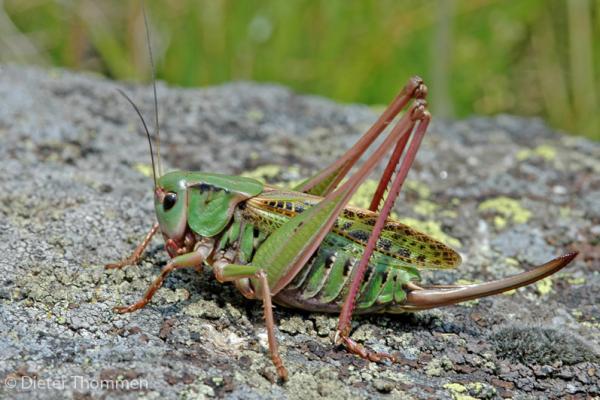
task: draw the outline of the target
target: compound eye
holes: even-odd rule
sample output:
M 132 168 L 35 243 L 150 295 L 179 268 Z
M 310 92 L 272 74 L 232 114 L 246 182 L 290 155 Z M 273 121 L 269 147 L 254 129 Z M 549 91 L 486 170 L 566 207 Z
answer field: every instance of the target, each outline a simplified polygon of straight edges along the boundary
M 163 202 L 163 210 L 166 211 L 170 210 L 176 203 L 177 199 L 177 197 L 176 193 L 170 192 L 165 195 Z

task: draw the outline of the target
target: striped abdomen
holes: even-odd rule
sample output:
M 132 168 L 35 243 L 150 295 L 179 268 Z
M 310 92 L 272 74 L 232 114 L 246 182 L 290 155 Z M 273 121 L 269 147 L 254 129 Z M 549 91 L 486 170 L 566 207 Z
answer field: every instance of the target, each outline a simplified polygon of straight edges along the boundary
M 375 222 L 377 214 L 348 206 L 341 214 L 332 230 L 306 265 L 288 286 L 278 293 L 274 300 L 281 304 L 314 311 L 337 312 L 345 299 L 350 282 Z M 410 281 L 419 279 L 418 268 L 444 268 L 456 266 L 460 260 L 459 255 L 441 243 L 396 221 L 388 220 L 371 258 L 357 302 L 357 312 L 385 311 L 394 312 L 394 305 L 402 302 L 406 296 L 403 285 Z M 319 202 L 321 198 L 294 192 L 271 190 L 241 204 L 235 214 L 235 220 L 223 237 L 228 238 L 226 246 L 238 247 L 239 263 L 251 262 L 254 252 L 266 237 L 290 218 Z
M 343 237 L 330 233 L 314 255 L 293 281 L 276 296 L 275 300 L 284 305 L 313 311 L 328 312 L 339 312 L 347 294 L 351 280 L 362 254 L 362 249 Z M 406 295 L 402 285 L 410 281 L 419 279 L 419 272 L 414 268 L 397 266 L 386 256 L 376 254 L 371 258 L 368 268 L 356 305 L 356 312 L 389 311 L 390 307 L 403 301 Z

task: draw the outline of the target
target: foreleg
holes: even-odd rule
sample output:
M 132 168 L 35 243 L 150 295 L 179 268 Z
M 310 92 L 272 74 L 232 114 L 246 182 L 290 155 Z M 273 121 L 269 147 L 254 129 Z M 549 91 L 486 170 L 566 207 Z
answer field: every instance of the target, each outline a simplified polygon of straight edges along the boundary
M 115 307 L 114 310 L 119 313 L 126 313 L 135 311 L 147 305 L 157 291 L 162 285 L 164 281 L 170 273 L 176 269 L 191 267 L 196 267 L 202 264 L 205 259 L 207 259 L 212 251 L 212 246 L 208 244 L 200 244 L 194 251 L 189 253 L 178 256 L 170 260 L 166 266 L 162 270 L 159 276 L 158 276 L 147 290 L 144 296 L 137 302 L 128 306 Z
M 117 263 L 113 263 L 105 265 L 105 269 L 119 269 L 127 265 L 135 265 L 140 259 L 142 254 L 159 228 L 159 224 L 155 223 L 145 237 L 141 244 L 137 246 L 137 247 L 131 255 L 125 259 Z

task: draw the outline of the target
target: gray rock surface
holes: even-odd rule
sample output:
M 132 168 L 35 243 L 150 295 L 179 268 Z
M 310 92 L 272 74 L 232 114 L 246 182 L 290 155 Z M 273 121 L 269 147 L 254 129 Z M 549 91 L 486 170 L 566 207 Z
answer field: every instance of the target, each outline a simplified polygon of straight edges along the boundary
M 330 344 L 337 317 L 277 308 L 278 336 L 291 379 L 286 384 L 275 383 L 275 372 L 268 357 L 260 304 L 246 301 L 232 286 L 215 283 L 210 271 L 183 270 L 173 274 L 146 309 L 127 315 L 114 314 L 111 307 L 137 301 L 167 259 L 160 239 L 154 240 L 140 265 L 106 272 L 102 265 L 129 254 L 154 221 L 150 178 L 141 174 L 149 165 L 147 144 L 133 111 L 115 91 L 119 86 L 131 94 L 151 120 L 151 89 L 63 71 L 0 66 L 0 365 L 0 397 L 21 399 L 74 398 L 162 399 L 216 397 L 260 399 L 265 398 L 515 398 L 600 396 L 600 301 L 600 144 L 553 132 L 538 120 L 504 116 L 453 121 L 434 121 L 395 211 L 421 228 L 435 231 L 460 250 L 465 262 L 458 270 L 427 274 L 429 281 L 488 280 L 515 273 L 575 248 L 582 253 L 570 267 L 541 284 L 466 304 L 409 315 L 357 318 L 353 338 L 375 349 L 397 353 L 404 362 L 393 365 L 370 364 Z M 352 144 L 376 116 L 373 110 L 360 106 L 341 106 L 325 99 L 297 95 L 277 85 L 235 84 L 199 90 L 171 88 L 159 84 L 164 163 L 169 167 L 236 174 L 249 170 L 272 181 L 290 181 L 309 174 Z

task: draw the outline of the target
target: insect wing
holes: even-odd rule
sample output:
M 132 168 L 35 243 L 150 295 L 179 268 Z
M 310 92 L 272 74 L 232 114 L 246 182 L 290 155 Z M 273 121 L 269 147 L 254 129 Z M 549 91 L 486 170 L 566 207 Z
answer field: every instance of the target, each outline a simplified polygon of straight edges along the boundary
M 406 225 L 392 219 L 388 219 L 377 243 L 375 251 L 381 255 L 389 257 L 390 266 L 402 266 L 429 269 L 447 269 L 457 267 L 461 261 L 460 255 L 445 244 L 433 238 Z M 248 211 L 246 215 L 262 230 L 270 234 L 290 219 L 319 203 L 322 198 L 297 192 L 282 190 L 271 190 L 248 201 Z M 330 233 L 352 240 L 359 247 L 365 247 L 377 216 L 375 212 L 348 206 L 339 215 Z

